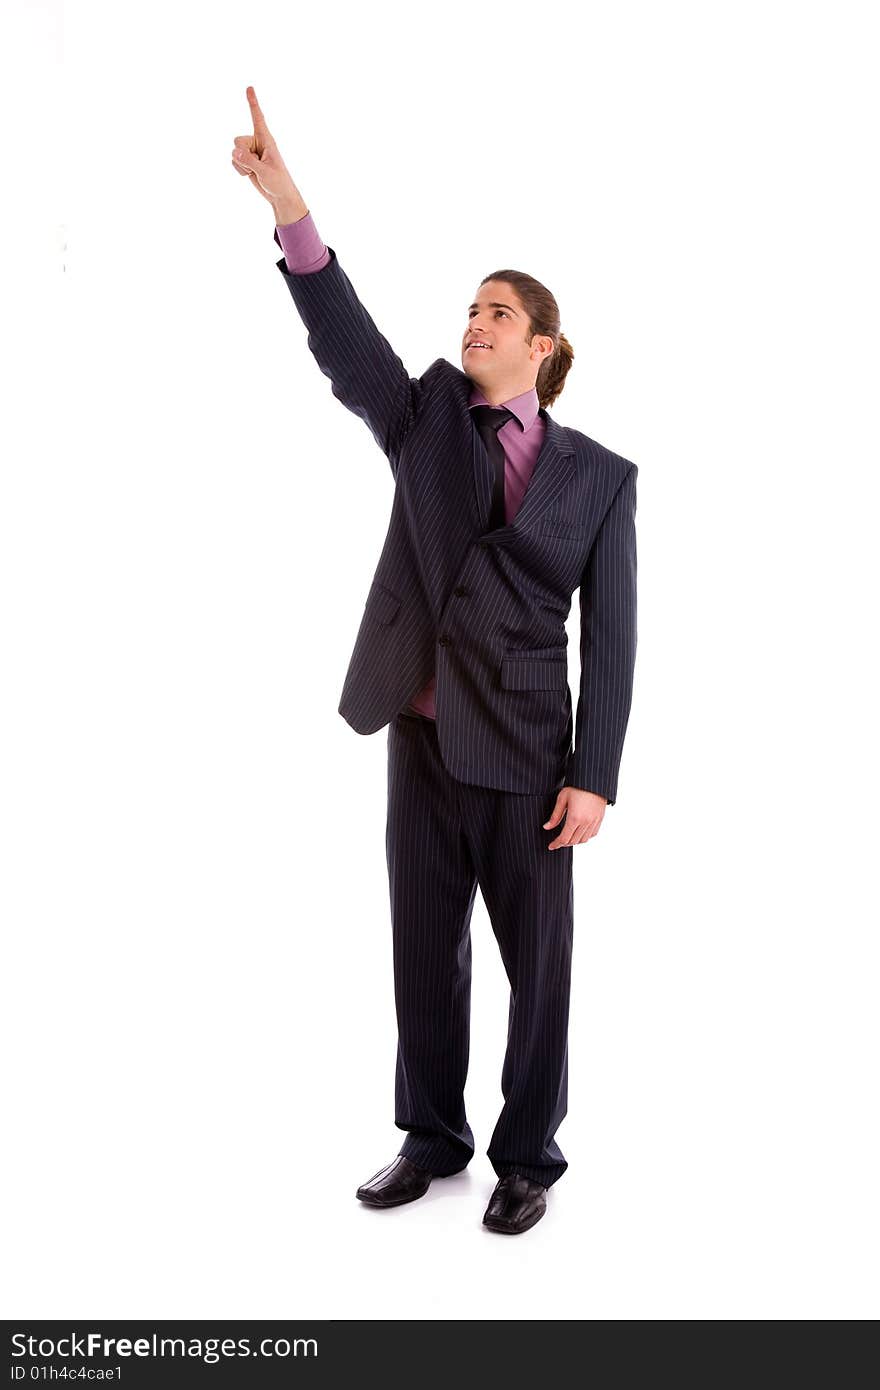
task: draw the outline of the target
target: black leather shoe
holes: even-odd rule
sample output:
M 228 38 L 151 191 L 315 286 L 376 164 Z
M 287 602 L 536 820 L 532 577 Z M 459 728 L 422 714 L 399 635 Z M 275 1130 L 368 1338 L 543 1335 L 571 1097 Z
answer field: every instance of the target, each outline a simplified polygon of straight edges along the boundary
M 518 1174 L 509 1174 L 501 1177 L 497 1183 L 483 1218 L 483 1224 L 493 1231 L 505 1233 L 519 1233 L 532 1227 L 545 1214 L 547 1188 L 539 1183 Z
M 399 1155 L 358 1189 L 355 1196 L 363 1202 L 378 1207 L 390 1207 L 416 1200 L 428 1190 L 433 1176 L 431 1172 L 415 1164 L 404 1155 Z

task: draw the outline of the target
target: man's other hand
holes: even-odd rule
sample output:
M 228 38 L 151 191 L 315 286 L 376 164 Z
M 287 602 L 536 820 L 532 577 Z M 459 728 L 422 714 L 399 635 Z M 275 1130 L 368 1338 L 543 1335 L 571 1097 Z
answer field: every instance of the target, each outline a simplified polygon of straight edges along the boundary
M 602 795 L 565 785 L 560 791 L 550 817 L 544 824 L 543 828 L 548 829 L 555 827 L 565 815 L 565 824 L 559 835 L 548 845 L 549 849 L 582 843 L 596 835 L 601 825 L 608 800 Z

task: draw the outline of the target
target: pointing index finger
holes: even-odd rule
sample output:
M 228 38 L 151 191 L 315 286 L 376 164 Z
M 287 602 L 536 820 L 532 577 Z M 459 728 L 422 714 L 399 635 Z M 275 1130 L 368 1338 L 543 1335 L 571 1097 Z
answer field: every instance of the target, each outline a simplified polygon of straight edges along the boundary
M 253 86 L 248 86 L 246 90 L 247 97 L 250 105 L 254 131 L 255 135 L 264 139 L 269 137 L 268 129 L 260 107 Z

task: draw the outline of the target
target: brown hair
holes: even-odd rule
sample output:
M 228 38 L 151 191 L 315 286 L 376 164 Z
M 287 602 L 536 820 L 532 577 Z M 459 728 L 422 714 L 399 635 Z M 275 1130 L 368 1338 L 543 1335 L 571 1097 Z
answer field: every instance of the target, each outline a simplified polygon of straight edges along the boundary
M 511 285 L 522 302 L 530 321 L 526 336 L 529 343 L 534 335 L 551 337 L 555 344 L 553 353 L 542 362 L 537 376 L 536 387 L 540 406 L 547 408 L 559 397 L 574 357 L 573 347 L 560 329 L 560 314 L 556 298 L 542 283 L 526 273 L 502 268 L 484 277 L 480 284 L 493 280 L 503 281 Z

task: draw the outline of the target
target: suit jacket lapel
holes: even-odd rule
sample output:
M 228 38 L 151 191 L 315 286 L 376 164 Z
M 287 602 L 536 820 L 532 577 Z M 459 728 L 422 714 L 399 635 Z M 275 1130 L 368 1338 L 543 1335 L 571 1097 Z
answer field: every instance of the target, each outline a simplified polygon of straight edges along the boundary
M 568 442 L 565 430 L 541 407 L 539 412 L 546 424 L 546 434 L 520 507 L 512 523 L 487 533 L 493 486 L 491 462 L 481 437 L 473 424 L 468 403 L 472 382 L 466 374 L 458 371 L 458 384 L 469 438 L 471 442 L 471 472 L 473 479 L 475 513 L 480 532 L 502 541 L 536 522 L 570 481 L 575 471 L 574 449 Z
M 542 407 L 540 413 L 547 425 L 545 437 L 520 506 L 512 522 L 487 533 L 493 483 L 492 469 L 487 451 L 477 430 L 472 425 L 473 443 L 473 467 L 477 515 L 482 533 L 490 534 L 495 539 L 502 540 L 532 525 L 554 501 L 570 480 L 575 470 L 572 447 L 568 444 L 564 430 Z

